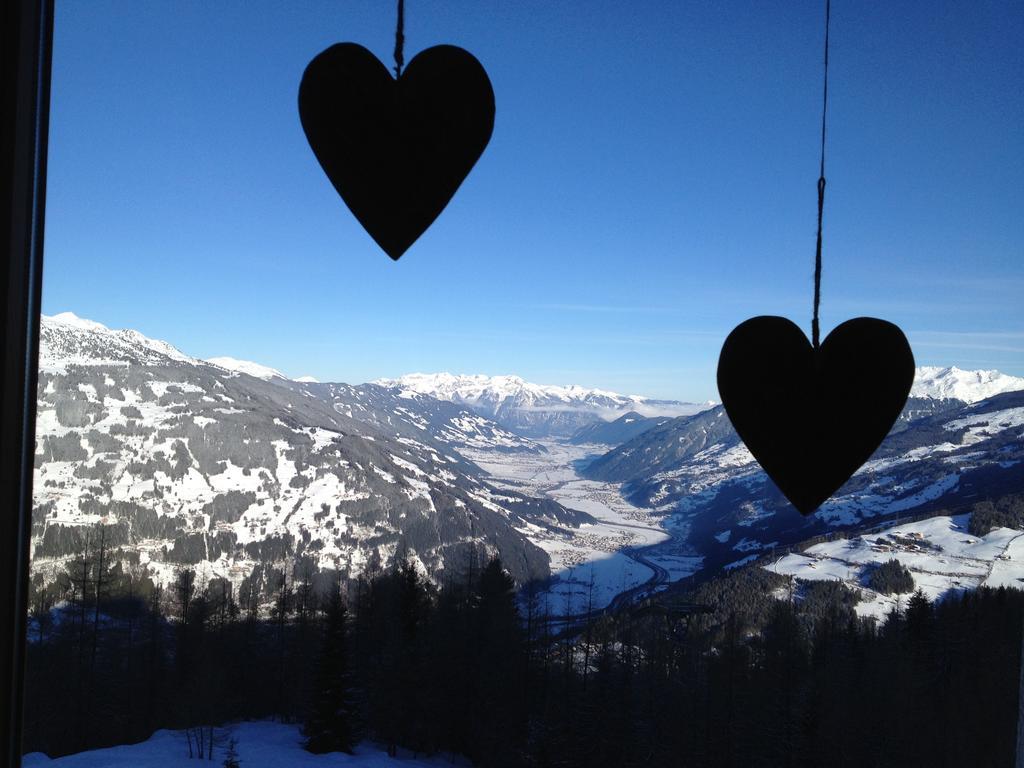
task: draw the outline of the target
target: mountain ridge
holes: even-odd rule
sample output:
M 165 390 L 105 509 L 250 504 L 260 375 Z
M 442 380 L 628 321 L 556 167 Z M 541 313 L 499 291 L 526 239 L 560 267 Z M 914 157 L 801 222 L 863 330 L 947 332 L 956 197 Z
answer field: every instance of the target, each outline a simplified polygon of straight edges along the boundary
M 571 436 L 570 441 L 575 444 L 594 444 L 617 445 L 628 441 L 650 429 L 670 421 L 670 417 L 645 417 L 635 411 L 629 411 L 616 419 L 609 421 L 599 421 L 583 427 L 578 430 Z
M 156 583 L 167 585 L 181 568 L 194 568 L 202 579 L 223 578 L 266 599 L 281 579 L 301 579 L 308 570 L 349 579 L 407 556 L 432 578 L 461 569 L 472 559 L 499 555 L 518 582 L 548 577 L 551 558 L 523 532 L 571 529 L 593 518 L 550 501 L 489 486 L 485 472 L 458 452 L 462 449 L 543 452 L 540 446 L 454 404 L 425 397 L 410 401 L 375 385 L 320 384 L 257 377 L 185 355 L 175 347 L 133 331 L 117 331 L 70 315 L 41 319 L 32 541 L 34 570 L 43 580 L 59 578 L 61 565 L 81 551 L 96 525 L 103 525 L 109 550 L 123 552 L 124 565 L 143 566 Z
M 623 494 L 630 502 L 664 516 L 664 525 L 702 555 L 708 567 L 734 566 L 768 550 L 839 530 L 854 531 L 893 516 L 920 516 L 969 507 L 972 501 L 1002 494 L 1024 493 L 1024 428 L 1024 390 L 1000 393 L 976 402 L 912 398 L 899 421 L 870 459 L 819 510 L 805 518 L 796 512 L 763 471 L 733 429 L 722 406 L 693 416 L 674 419 L 606 452 L 582 468 L 581 474 L 590 480 L 622 483 Z
M 956 367 L 921 366 L 916 369 L 914 383 L 911 390 L 911 397 L 938 399 L 954 399 L 969 403 L 973 403 L 1006 392 L 1024 390 L 1024 378 L 1012 376 L 995 370 L 967 370 Z
M 615 419 L 629 411 L 635 411 L 645 416 L 690 414 L 702 410 L 706 405 L 620 394 L 615 392 L 573 385 L 568 386 L 536 384 L 512 375 L 490 376 L 481 374 L 415 373 L 392 379 L 377 379 L 375 383 L 398 392 L 403 396 L 425 395 L 461 404 L 511 429 L 529 437 L 569 438 L 580 428 L 599 421 Z

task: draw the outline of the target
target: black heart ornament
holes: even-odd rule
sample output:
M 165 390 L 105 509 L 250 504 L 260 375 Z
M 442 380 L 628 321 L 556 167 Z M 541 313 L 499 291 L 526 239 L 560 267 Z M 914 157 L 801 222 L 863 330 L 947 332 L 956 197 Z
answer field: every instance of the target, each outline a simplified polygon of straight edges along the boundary
M 759 316 L 741 323 L 728 335 L 720 355 L 717 378 L 722 403 L 737 433 L 776 485 L 804 516 L 812 513 L 853 475 L 886 437 L 904 407 L 914 379 L 915 363 L 909 344 L 899 327 L 881 319 L 861 317 L 846 321 L 834 329 L 816 351 L 799 327 L 784 317 Z
M 397 260 L 438 217 L 479 158 L 492 135 L 495 109 L 494 94 L 485 70 L 475 57 L 459 47 L 444 45 L 429 48 L 416 55 L 397 79 L 368 49 L 354 43 L 337 43 L 314 58 L 306 68 L 299 89 L 299 115 L 310 146 L 335 189 L 367 232 L 392 259 Z

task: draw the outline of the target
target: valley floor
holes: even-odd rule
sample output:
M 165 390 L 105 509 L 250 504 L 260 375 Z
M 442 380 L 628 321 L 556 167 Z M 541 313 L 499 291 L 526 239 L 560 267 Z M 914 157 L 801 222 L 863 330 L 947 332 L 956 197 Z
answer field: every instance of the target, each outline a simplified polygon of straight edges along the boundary
M 541 596 L 551 616 L 581 617 L 664 588 L 667 584 L 698 572 L 703 560 L 688 549 L 685 531 L 654 511 L 632 505 L 622 497 L 620 484 L 585 480 L 575 471 L 575 465 L 604 450 L 602 446 L 546 441 L 547 454 L 468 452 L 468 457 L 488 472 L 495 486 L 555 500 L 565 506 L 586 512 L 599 521 L 561 535 L 535 525 L 521 531 L 550 555 L 554 577 L 551 588 Z M 856 609 L 860 615 L 883 619 L 888 612 L 905 604 L 909 595 L 882 595 L 868 588 L 868 574 L 878 564 L 893 558 L 904 564 L 929 600 L 983 585 L 1024 587 L 1024 532 L 999 528 L 980 538 L 967 532 L 968 515 L 940 516 L 912 523 L 884 526 L 874 531 L 819 544 L 764 564 L 769 570 L 801 580 L 840 580 L 861 592 L 862 598 Z M 756 552 L 735 566 L 757 558 Z
M 598 520 L 596 524 L 582 525 L 568 536 L 559 536 L 539 527 L 523 529 L 523 533 L 551 556 L 554 583 L 545 595 L 548 611 L 553 615 L 582 615 L 660 588 L 699 570 L 702 558 L 687 554 L 684 541 L 662 525 L 662 518 L 649 510 L 632 505 L 621 496 L 619 484 L 584 480 L 574 470 L 575 463 L 605 450 L 602 446 L 547 441 L 542 443 L 547 450 L 545 454 L 478 452 L 462 450 L 464 454 L 491 475 L 491 483 L 496 486 L 554 500 L 566 507 L 586 512 Z

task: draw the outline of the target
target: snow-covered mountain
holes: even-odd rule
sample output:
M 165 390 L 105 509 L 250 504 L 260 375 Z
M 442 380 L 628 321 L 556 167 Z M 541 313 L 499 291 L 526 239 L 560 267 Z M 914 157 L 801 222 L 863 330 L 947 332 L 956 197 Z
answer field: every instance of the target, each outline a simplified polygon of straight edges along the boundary
M 592 423 L 577 430 L 570 439 L 572 443 L 582 445 L 591 444 L 618 445 L 634 438 L 646 431 L 669 421 L 671 417 L 666 416 L 658 417 L 646 417 L 634 411 L 630 411 L 612 421 L 601 421 Z
M 855 530 L 891 516 L 918 516 L 963 509 L 979 499 L 1024 492 L 1024 391 L 1009 391 L 972 403 L 951 399 L 911 398 L 896 426 L 869 461 L 813 515 L 805 518 L 798 514 L 772 483 L 737 436 L 721 406 L 690 417 L 680 417 L 646 431 L 594 460 L 582 472 L 591 480 L 623 483 L 623 492 L 632 503 L 664 515 L 666 528 L 674 532 L 674 538 L 705 558 L 706 567 L 734 566 L 755 558 L 773 547 L 786 546 L 833 530 Z
M 910 396 L 925 398 L 942 399 L 954 399 L 969 403 L 973 403 L 1006 392 L 1024 390 L 1024 378 L 1014 377 L 995 370 L 965 370 L 955 367 L 918 367 Z
M 237 581 L 258 578 L 265 587 L 269 571 L 311 566 L 352 576 L 407 551 L 435 576 L 464 562 L 473 547 L 500 553 L 518 579 L 545 574 L 551 560 L 536 543 L 538 532 L 574 529 L 592 518 L 548 500 L 497 488 L 467 455 L 545 455 L 545 447 L 523 435 L 568 436 L 589 425 L 627 441 L 590 464 L 585 473 L 595 480 L 621 484 L 629 500 L 664 517 L 676 543 L 705 558 L 707 566 L 722 565 L 838 527 L 856 527 L 893 513 L 910 514 L 959 507 L 981 492 L 1024 489 L 1024 380 L 999 373 L 923 367 L 900 420 L 872 460 L 810 519 L 795 515 L 740 442 L 721 409 L 576 387 L 540 386 L 515 377 L 416 375 L 361 385 L 292 380 L 266 367 L 225 357 L 204 361 L 132 330 L 118 330 L 67 313 L 42 319 L 33 542 L 37 567 L 55 572 L 97 521 L 105 521 L 116 545 L 137 553 L 154 574 L 165 580 L 185 564 Z M 641 426 L 635 420 L 653 413 L 667 414 Z
M 112 330 L 97 322 L 81 318 L 70 312 L 65 312 L 50 317 L 42 316 L 39 364 L 41 372 L 58 373 L 73 365 L 157 365 L 181 363 L 193 365 L 203 362 L 188 356 L 166 342 L 151 339 L 134 330 Z
M 265 591 L 273 585 L 272 573 L 337 572 L 347 579 L 408 554 L 433 576 L 463 568 L 470 557 L 498 553 L 518 580 L 547 576 L 550 557 L 521 531 L 575 527 L 591 517 L 553 503 L 489 486 L 485 473 L 458 452 L 468 446 L 477 451 L 543 451 L 541 447 L 458 405 L 424 396 L 402 397 L 380 386 L 306 383 L 275 376 L 266 378 L 187 356 L 169 344 L 65 314 L 42 318 L 32 541 L 35 573 L 53 579 L 102 522 L 106 532 L 106 546 L 121 551 L 126 561 L 145 566 L 153 580 L 165 584 L 180 567 L 195 567 L 203 578 L 221 577 Z
M 206 358 L 207 362 L 230 371 L 241 373 L 266 380 L 279 379 L 287 379 L 285 375 L 276 369 L 250 361 L 242 360 L 227 356 Z
M 542 385 L 528 382 L 517 376 L 458 375 L 447 373 L 413 373 L 394 379 L 381 379 L 373 382 L 406 395 L 415 393 L 460 404 L 521 434 L 533 437 L 570 437 L 582 427 L 603 420 L 612 420 L 633 410 L 643 416 L 676 416 L 695 413 L 709 406 L 668 400 L 660 400 L 577 386 Z

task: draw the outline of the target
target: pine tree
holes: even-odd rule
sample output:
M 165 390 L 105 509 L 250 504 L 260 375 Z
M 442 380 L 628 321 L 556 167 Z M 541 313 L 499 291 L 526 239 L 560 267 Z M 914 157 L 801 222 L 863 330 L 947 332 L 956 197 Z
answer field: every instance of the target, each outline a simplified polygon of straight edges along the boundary
M 240 768 L 240 763 L 237 752 L 237 740 L 233 738 L 229 741 L 228 749 L 222 764 L 223 768 Z
M 196 574 L 194 570 L 189 568 L 185 568 L 178 571 L 173 587 L 178 609 L 178 617 L 182 626 L 187 625 L 190 612 L 191 602 L 193 600 L 196 590 Z
M 101 524 L 98 526 L 100 533 L 100 539 L 98 556 L 93 582 L 95 589 L 93 628 L 93 633 L 90 666 L 90 678 L 95 675 L 96 660 L 98 647 L 101 608 L 101 604 L 105 598 L 104 588 L 109 580 L 109 560 L 106 545 L 106 526 Z
M 338 751 L 351 753 L 356 741 L 356 723 L 357 715 L 353 702 L 349 669 L 347 629 L 346 625 L 347 611 L 336 586 L 332 591 L 326 609 L 326 624 L 310 710 L 304 727 L 305 747 L 308 751 L 319 754 Z
M 476 677 L 472 702 L 475 708 L 470 757 L 497 765 L 514 764 L 514 744 L 525 738 L 526 722 L 524 711 L 526 681 L 522 675 L 523 659 L 526 649 L 516 603 L 515 581 L 505 570 L 500 560 L 495 557 L 484 567 L 477 580 L 473 621 L 470 626 L 470 647 L 472 667 Z

